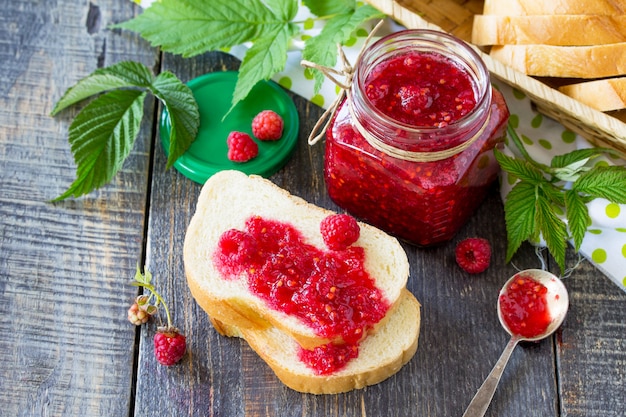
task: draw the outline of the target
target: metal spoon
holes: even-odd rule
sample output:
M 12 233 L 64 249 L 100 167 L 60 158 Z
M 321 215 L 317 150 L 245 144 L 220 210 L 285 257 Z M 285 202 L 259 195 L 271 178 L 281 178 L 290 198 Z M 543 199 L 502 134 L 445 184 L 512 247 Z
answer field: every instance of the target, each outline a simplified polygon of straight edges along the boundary
M 477 392 L 462 417 L 483 417 L 491 401 L 505 367 L 516 345 L 521 341 L 538 341 L 551 335 L 562 323 L 568 310 L 569 300 L 567 291 L 561 280 L 549 272 L 537 269 L 521 270 L 507 281 L 501 290 L 498 299 L 498 317 L 503 327 L 511 336 L 510 340 L 494 367 Z M 542 284 L 547 288 L 546 298 L 551 320 L 545 331 L 533 337 L 524 337 L 514 333 L 505 322 L 501 309 L 501 295 L 505 294 L 512 282 L 522 276 L 529 277 Z

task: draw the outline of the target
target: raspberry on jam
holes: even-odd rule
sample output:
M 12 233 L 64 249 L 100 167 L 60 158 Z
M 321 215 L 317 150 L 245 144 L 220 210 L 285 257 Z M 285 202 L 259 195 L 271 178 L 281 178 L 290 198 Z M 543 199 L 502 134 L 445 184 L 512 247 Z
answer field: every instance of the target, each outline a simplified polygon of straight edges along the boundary
M 475 107 L 476 102 L 472 87 L 472 82 L 466 71 L 449 59 L 440 54 L 430 53 L 409 53 L 399 55 L 383 62 L 377 66 L 366 82 L 366 94 L 372 105 L 393 119 L 412 126 L 433 127 L 442 127 L 464 116 Z
M 290 224 L 253 216 L 246 221 L 245 230 L 230 230 L 223 233 L 213 256 L 214 264 L 226 279 L 244 276 L 251 291 L 265 301 L 268 306 L 274 309 L 299 318 L 316 332 L 319 336 L 331 339 L 340 335 L 347 345 L 359 343 L 366 331 L 381 320 L 387 313 L 389 305 L 364 266 L 365 254 L 362 247 L 352 246 L 340 251 L 323 250 L 307 243 L 301 233 Z M 336 355 L 339 349 L 331 348 L 315 353 L 318 357 L 312 363 L 322 362 L 343 363 Z M 323 352 L 333 357 L 318 358 Z
M 360 227 L 355 218 L 347 214 L 332 214 L 323 219 L 320 225 L 320 229 L 324 242 L 329 249 L 336 250 L 344 250 L 358 240 L 360 233 Z

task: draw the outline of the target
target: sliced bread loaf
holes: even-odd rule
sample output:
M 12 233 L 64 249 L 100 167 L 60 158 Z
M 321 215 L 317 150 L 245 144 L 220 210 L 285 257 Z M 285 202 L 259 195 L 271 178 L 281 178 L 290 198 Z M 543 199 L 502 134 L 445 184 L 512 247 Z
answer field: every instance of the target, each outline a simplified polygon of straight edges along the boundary
M 600 111 L 613 111 L 626 108 L 626 77 L 620 77 L 618 78 L 609 78 L 572 84 L 559 87 L 559 90 L 565 94 L 587 105 Z
M 484 14 L 500 15 L 537 15 L 560 14 L 586 14 L 613 15 L 626 13 L 626 0 L 485 0 L 483 11 Z
M 320 335 L 319 331 L 298 317 L 270 307 L 267 301 L 250 289 L 247 273 L 241 273 L 236 277 L 226 277 L 213 260 L 221 237 L 228 230 L 244 230 L 249 219 L 255 217 L 291 225 L 300 233 L 308 244 L 321 249 L 326 247 L 320 231 L 320 222 L 333 212 L 308 203 L 275 185 L 270 181 L 257 176 L 248 176 L 238 171 L 223 171 L 211 177 L 204 185 L 197 203 L 196 211 L 189 225 L 184 242 L 184 265 L 189 288 L 198 303 L 213 319 L 239 328 L 260 330 L 276 327 L 292 337 L 302 346 L 311 347 L 343 339 L 342 335 Z M 369 225 L 360 222 L 360 238 L 351 246 L 361 248 L 364 256 L 363 267 L 384 299 L 390 311 L 394 310 L 406 284 L 409 273 L 409 264 L 403 248 L 396 239 Z M 384 322 L 390 314 L 386 314 L 379 322 L 364 329 L 362 336 Z
M 626 42 L 612 44 L 588 46 L 562 46 L 540 45 L 513 45 L 493 46 L 490 53 L 492 57 L 515 69 L 528 75 L 537 76 L 575 78 L 583 78 L 587 79 L 619 76 L 626 74 Z
M 349 361 L 345 367 L 332 374 L 320 375 L 298 359 L 300 348 L 294 339 L 284 332 L 272 326 L 263 330 L 230 326 L 212 318 L 215 328 L 223 335 L 243 338 L 271 368 L 280 380 L 289 387 L 297 391 L 315 394 L 331 394 L 349 391 L 378 383 L 390 377 L 412 358 L 417 349 L 420 326 L 420 304 L 408 290 L 404 290 L 398 306 L 391 314 L 388 321 L 360 343 L 357 357 Z
M 552 15 L 518 16 L 488 15 L 474 15 L 472 34 L 472 43 L 479 45 L 536 44 L 571 46 L 593 45 L 626 42 L 626 15 L 613 16 L 603 15 Z

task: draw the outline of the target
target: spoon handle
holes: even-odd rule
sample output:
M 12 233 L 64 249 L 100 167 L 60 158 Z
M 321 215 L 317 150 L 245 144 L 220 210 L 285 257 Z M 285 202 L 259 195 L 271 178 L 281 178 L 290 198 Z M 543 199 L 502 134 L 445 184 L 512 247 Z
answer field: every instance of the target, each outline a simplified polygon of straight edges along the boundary
M 482 417 L 488 408 L 507 363 L 515 347 L 520 339 L 516 337 L 512 337 L 509 341 L 497 362 L 471 401 L 462 417 Z

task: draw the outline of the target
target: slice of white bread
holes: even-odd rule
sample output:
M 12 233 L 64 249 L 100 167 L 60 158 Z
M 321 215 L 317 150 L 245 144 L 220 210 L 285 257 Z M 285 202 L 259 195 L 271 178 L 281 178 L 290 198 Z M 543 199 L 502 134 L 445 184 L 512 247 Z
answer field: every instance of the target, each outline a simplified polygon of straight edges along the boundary
M 615 43 L 613 44 L 586 46 L 520 45 L 513 45 L 493 46 L 490 53 L 493 58 L 525 74 L 535 76 L 575 78 L 582 78 L 587 79 L 619 76 L 626 74 L 626 43 Z
M 618 78 L 611 78 L 591 81 L 572 84 L 559 87 L 560 91 L 573 98 L 600 111 L 612 111 L 626 108 L 626 77 L 620 77 Z
M 315 394 L 333 394 L 361 388 L 381 382 L 394 374 L 413 357 L 417 349 L 420 326 L 420 304 L 408 290 L 404 290 L 398 306 L 391 314 L 389 320 L 374 333 L 370 335 L 360 343 L 358 356 L 347 363 L 346 367 L 330 375 L 318 375 L 298 359 L 298 346 L 294 339 L 277 328 L 270 327 L 263 330 L 230 326 L 212 318 L 213 325 L 222 335 L 243 338 L 271 368 L 280 380 L 287 386 L 296 391 Z
M 502 15 L 536 15 L 559 14 L 587 14 L 610 15 L 621 14 L 626 13 L 626 0 L 484 0 L 483 14 Z
M 243 230 L 247 219 L 254 215 L 267 219 L 290 223 L 303 235 L 308 243 L 319 248 L 325 248 L 320 231 L 320 221 L 333 212 L 308 203 L 260 176 L 248 176 L 238 171 L 222 171 L 212 176 L 204 185 L 199 196 L 195 213 L 186 232 L 183 257 L 187 282 L 191 292 L 200 306 L 215 320 L 244 329 L 261 329 L 277 327 L 296 339 L 301 346 L 311 347 L 342 339 L 341 337 L 321 338 L 312 328 L 297 317 L 269 308 L 266 302 L 249 290 L 245 277 L 238 279 L 224 279 L 214 264 L 213 255 L 220 237 L 226 231 L 232 229 Z M 365 255 L 364 267 L 390 306 L 390 311 L 395 308 L 408 279 L 409 267 L 407 256 L 397 239 L 367 224 L 360 223 L 360 237 L 353 245 L 363 247 Z M 382 325 L 384 318 L 377 325 Z
M 626 42 L 626 15 L 613 16 L 603 15 L 547 15 L 525 16 L 508 16 L 483 14 L 474 16 L 472 32 L 472 43 L 478 45 L 537 44 L 571 46 L 594 45 Z

